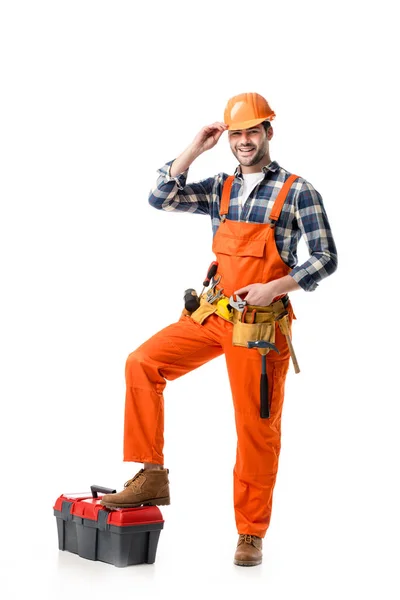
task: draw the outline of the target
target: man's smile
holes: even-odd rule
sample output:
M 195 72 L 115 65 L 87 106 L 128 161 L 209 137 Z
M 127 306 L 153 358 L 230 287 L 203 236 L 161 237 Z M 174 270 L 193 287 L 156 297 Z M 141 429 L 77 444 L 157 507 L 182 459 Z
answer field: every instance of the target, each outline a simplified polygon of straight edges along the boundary
M 249 154 L 255 150 L 255 148 L 253 147 L 251 148 L 239 148 L 238 151 L 244 154 Z

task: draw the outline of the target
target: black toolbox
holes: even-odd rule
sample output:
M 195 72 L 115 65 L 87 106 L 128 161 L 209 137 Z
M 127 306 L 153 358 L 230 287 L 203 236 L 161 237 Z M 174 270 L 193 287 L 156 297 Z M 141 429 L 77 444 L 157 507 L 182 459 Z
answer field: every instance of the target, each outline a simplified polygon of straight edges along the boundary
M 100 505 L 101 498 L 98 494 L 112 493 L 116 491 L 99 486 L 91 486 L 91 494 L 63 494 L 58 498 L 53 507 L 57 522 L 59 549 L 64 550 L 77 554 L 83 558 L 105 562 L 118 567 L 124 567 L 130 565 L 155 562 L 158 541 L 164 522 L 161 512 L 157 506 L 143 506 L 136 508 L 130 508 L 110 510 Z

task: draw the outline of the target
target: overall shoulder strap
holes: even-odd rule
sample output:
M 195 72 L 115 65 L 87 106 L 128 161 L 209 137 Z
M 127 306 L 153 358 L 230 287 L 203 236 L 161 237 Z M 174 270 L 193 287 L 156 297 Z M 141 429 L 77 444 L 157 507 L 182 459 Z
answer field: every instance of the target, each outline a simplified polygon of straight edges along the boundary
M 230 199 L 231 190 L 234 179 L 234 176 L 228 176 L 224 183 L 222 193 L 220 208 L 220 217 L 224 217 L 228 214 Z
M 283 206 L 292 185 L 295 180 L 300 177 L 296 175 L 290 175 L 283 185 L 275 201 L 269 217 L 270 222 L 270 226 L 273 228 L 278 220 Z

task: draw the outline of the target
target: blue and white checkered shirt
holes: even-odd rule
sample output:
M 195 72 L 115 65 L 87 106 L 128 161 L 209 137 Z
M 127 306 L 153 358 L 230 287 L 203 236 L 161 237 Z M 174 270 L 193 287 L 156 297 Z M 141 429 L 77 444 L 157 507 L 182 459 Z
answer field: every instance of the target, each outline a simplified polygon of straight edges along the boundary
M 299 178 L 292 185 L 275 228 L 275 240 L 278 251 L 282 259 L 292 270 L 290 274 L 305 291 L 314 291 L 321 280 L 334 272 L 337 267 L 337 252 L 321 196 L 305 179 Z M 190 184 L 186 184 L 188 170 L 174 178 L 170 176 L 171 161 L 158 170 L 159 177 L 149 196 L 149 204 L 158 209 L 168 211 L 179 211 L 210 215 L 214 236 L 220 224 L 220 202 L 223 185 L 228 175 L 224 173 Z M 240 220 L 245 222 L 268 223 L 271 210 L 279 192 L 290 173 L 274 161 L 263 168 L 266 177 L 252 190 L 242 209 Z M 240 196 L 243 184 L 243 177 L 239 165 L 235 172 L 227 218 L 234 221 L 239 220 L 238 196 Z M 297 265 L 297 245 L 303 234 L 311 257 L 301 265 Z

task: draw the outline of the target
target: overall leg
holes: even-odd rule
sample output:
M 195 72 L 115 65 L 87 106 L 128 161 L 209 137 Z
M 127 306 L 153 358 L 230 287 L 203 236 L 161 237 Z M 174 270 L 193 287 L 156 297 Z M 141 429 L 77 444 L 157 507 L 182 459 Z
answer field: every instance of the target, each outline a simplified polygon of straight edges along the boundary
M 224 348 L 235 410 L 235 419 L 238 439 L 236 461 L 234 472 L 234 502 L 235 516 L 238 533 L 253 535 L 263 538 L 269 525 L 272 507 L 272 496 L 277 474 L 281 434 L 281 416 L 284 397 L 284 385 L 289 363 L 289 355 L 286 342 L 277 327 L 275 343 L 282 354 L 274 355 L 271 351 L 267 356 L 267 368 L 271 414 L 269 419 L 260 419 L 260 390 L 261 356 L 257 350 L 239 347 L 229 344 Z
M 182 316 L 179 321 L 161 330 L 129 355 L 126 365 L 126 392 L 124 438 L 124 461 L 163 464 L 164 426 L 164 400 L 163 393 L 167 380 L 173 380 L 199 367 L 214 358 L 222 354 L 222 347 L 207 325 L 200 325 L 188 316 Z

